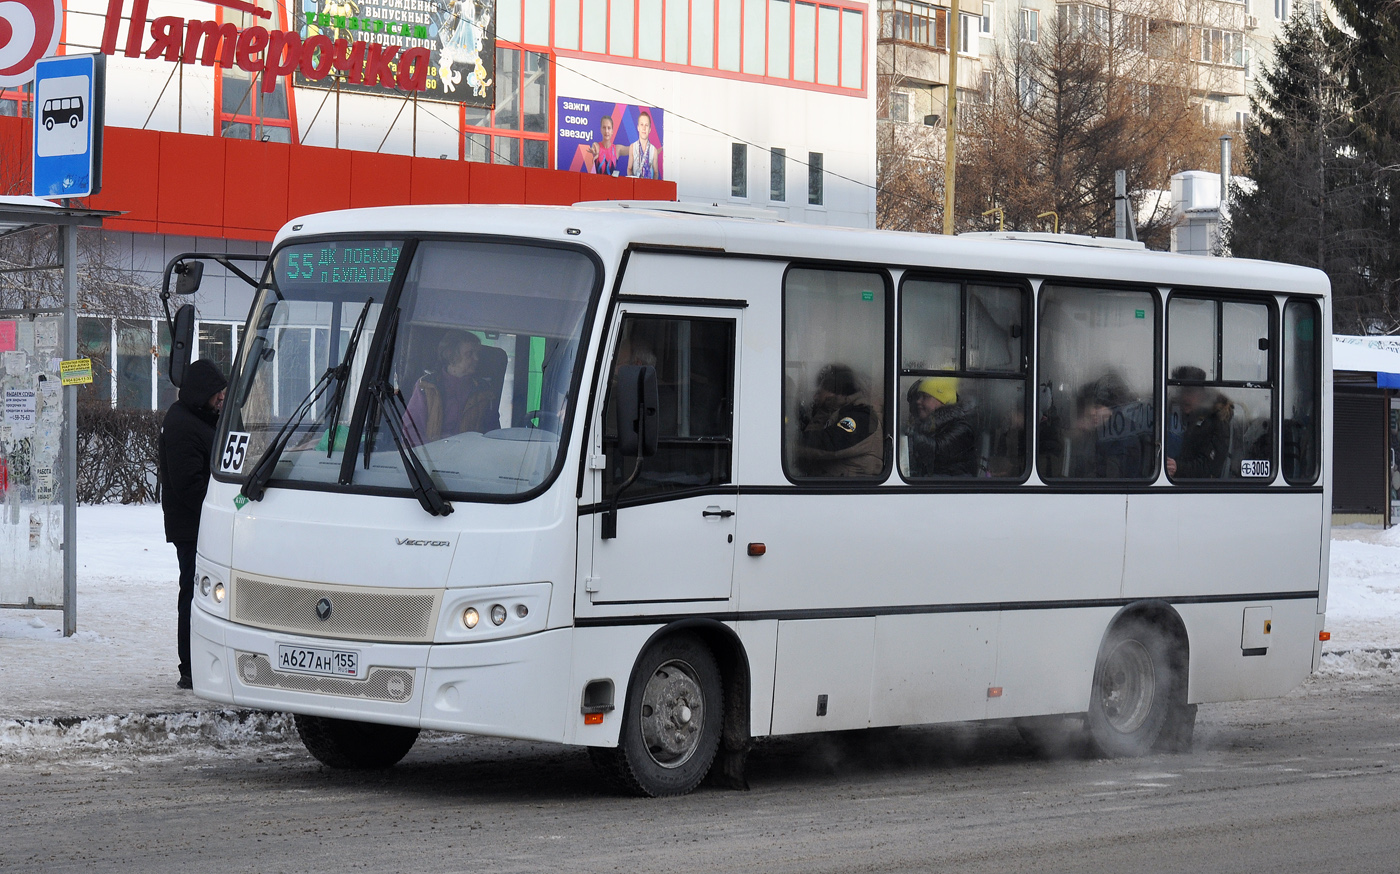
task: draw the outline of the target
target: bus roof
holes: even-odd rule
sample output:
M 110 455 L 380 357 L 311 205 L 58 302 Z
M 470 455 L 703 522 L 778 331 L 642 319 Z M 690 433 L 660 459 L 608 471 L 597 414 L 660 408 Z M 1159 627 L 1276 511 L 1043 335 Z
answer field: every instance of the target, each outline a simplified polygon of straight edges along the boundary
M 1331 286 L 1325 274 L 1315 269 L 1273 262 L 1164 253 L 1114 241 L 1067 235 L 1012 233 L 947 236 L 893 231 L 857 229 L 784 222 L 765 210 L 728 211 L 724 205 L 648 204 L 625 202 L 619 205 L 593 203 L 571 206 L 451 205 L 377 207 L 315 214 L 293 219 L 278 232 L 275 245 L 297 236 L 352 234 L 479 234 L 539 239 L 588 245 L 606 262 L 615 263 L 629 247 L 670 248 L 756 257 L 881 264 L 893 267 L 940 269 L 1088 281 L 1260 290 L 1326 296 Z

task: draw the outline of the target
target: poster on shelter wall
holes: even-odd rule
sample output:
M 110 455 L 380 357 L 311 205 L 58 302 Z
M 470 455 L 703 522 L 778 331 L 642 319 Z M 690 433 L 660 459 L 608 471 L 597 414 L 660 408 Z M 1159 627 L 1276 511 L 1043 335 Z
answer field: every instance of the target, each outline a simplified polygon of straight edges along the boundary
M 659 108 L 559 96 L 557 111 L 556 147 L 557 169 L 599 174 L 661 180 L 665 178 L 662 158 L 664 112 Z
M 473 107 L 494 108 L 496 67 L 495 0 L 301 0 L 296 5 L 294 27 L 304 40 L 319 33 L 334 41 L 343 39 L 350 46 L 358 39 L 398 49 L 388 65 L 396 76 L 399 71 L 398 56 L 410 48 L 428 49 L 430 58 L 426 86 L 417 99 L 466 104 Z M 332 70 L 325 78 L 312 79 L 299 69 L 295 78 L 296 86 L 395 96 L 402 99 L 406 92 L 382 84 L 368 85 L 351 80 L 360 78 L 331 61 L 322 61 L 318 54 L 310 63 Z M 350 66 L 349 59 L 340 59 Z

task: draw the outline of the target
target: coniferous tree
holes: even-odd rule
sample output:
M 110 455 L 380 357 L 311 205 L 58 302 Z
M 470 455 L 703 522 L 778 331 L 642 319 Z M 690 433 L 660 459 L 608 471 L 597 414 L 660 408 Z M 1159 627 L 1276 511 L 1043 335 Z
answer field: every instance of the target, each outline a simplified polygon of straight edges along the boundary
M 1334 294 L 1333 328 L 1340 334 L 1392 329 L 1400 323 L 1393 278 L 1387 267 L 1395 249 L 1395 235 L 1387 233 L 1377 196 L 1379 174 L 1374 152 L 1359 129 L 1356 94 L 1347 84 L 1356 67 L 1359 46 L 1354 38 L 1301 10 L 1288 21 L 1275 47 L 1274 63 L 1261 71 L 1251 101 L 1251 120 L 1246 132 L 1246 181 L 1232 185 L 1230 212 L 1221 236 L 1231 255 L 1312 266 L 1329 274 Z

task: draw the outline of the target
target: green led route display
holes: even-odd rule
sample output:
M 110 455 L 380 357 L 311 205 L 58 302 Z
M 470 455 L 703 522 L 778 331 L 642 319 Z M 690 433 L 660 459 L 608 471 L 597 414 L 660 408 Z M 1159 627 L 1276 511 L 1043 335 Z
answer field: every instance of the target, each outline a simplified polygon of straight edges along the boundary
M 401 250 L 401 242 L 328 242 L 320 244 L 289 246 L 279 254 L 277 280 L 288 287 L 303 284 L 330 285 L 363 284 L 386 285 L 391 281 Z

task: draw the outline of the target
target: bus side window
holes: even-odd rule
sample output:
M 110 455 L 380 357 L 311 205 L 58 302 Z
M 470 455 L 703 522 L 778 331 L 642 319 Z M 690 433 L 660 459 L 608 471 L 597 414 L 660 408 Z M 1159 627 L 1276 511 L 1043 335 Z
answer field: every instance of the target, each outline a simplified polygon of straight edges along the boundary
M 1309 485 L 1316 481 L 1319 473 L 1319 449 L 1320 345 L 1317 338 L 1327 335 L 1319 332 L 1320 314 L 1316 302 L 1304 300 L 1290 300 L 1284 309 L 1284 339 L 1282 383 L 1282 426 L 1283 448 L 1282 473 L 1290 484 Z
M 1045 285 L 1040 296 L 1037 449 L 1037 468 L 1042 480 L 1150 480 L 1157 474 L 1157 451 L 1155 423 L 1154 362 L 1156 308 L 1154 294 L 1143 291 Z
M 735 323 L 727 319 L 629 315 L 624 316 L 611 374 L 624 365 L 647 365 L 657 368 L 660 434 L 657 454 L 643 461 L 636 482 L 623 493 L 623 501 L 661 493 L 731 483 Z M 611 379 L 603 414 L 604 446 L 608 462 L 604 474 L 604 492 L 610 495 L 615 484 L 630 475 L 633 460 L 625 460 L 616 452 L 616 415 Z
M 1021 479 L 1026 469 L 1025 419 L 1026 415 L 1025 288 L 912 279 L 902 283 L 900 306 L 900 473 L 907 479 L 994 477 Z
M 786 273 L 784 293 L 784 328 L 783 459 L 785 472 L 791 480 L 842 478 L 881 479 L 886 475 L 886 382 L 885 377 L 887 292 L 883 275 L 872 272 L 795 268 Z
M 1267 481 L 1272 478 L 1273 440 L 1272 414 L 1273 388 L 1270 364 L 1271 322 L 1270 308 L 1263 303 L 1174 295 L 1168 305 L 1166 471 L 1173 480 L 1213 480 L 1236 479 Z

